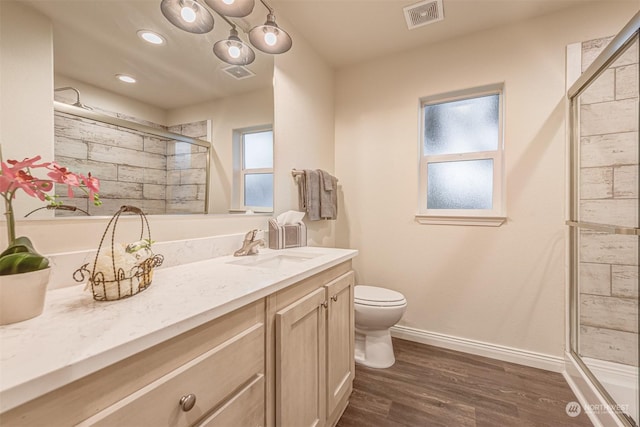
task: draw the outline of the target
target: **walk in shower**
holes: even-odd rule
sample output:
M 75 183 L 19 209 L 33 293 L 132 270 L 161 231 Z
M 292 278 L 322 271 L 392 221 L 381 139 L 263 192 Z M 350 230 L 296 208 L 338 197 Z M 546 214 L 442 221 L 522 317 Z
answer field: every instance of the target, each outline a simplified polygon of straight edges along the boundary
M 638 282 L 640 229 L 639 218 L 639 85 L 640 77 L 638 65 L 640 13 L 613 39 L 594 40 L 582 45 L 584 71 L 568 91 L 571 107 L 571 174 L 569 219 L 570 243 L 570 356 L 584 385 L 583 396 L 590 405 L 582 405 L 605 424 L 637 426 L 639 422 L 638 355 Z M 583 54 L 593 48 L 602 50 L 597 57 Z M 592 63 L 586 68 L 584 56 Z

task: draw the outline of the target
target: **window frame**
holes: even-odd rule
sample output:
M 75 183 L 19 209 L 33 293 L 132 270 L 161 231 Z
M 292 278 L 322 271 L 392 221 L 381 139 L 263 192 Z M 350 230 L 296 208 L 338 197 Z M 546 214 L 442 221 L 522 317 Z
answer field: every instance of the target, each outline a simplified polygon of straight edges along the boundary
M 233 154 L 234 174 L 233 185 L 234 189 L 233 194 L 233 208 L 229 211 L 250 211 L 261 213 L 272 213 L 274 208 L 262 206 L 253 206 L 245 205 L 245 176 L 249 174 L 271 174 L 275 184 L 274 168 L 245 168 L 244 155 L 245 157 L 244 142 L 245 135 L 266 132 L 272 132 L 272 148 L 274 148 L 275 137 L 273 135 L 273 126 L 269 124 L 236 129 L 233 132 Z M 275 163 L 273 158 L 272 164 Z
M 505 213 L 504 176 L 504 83 L 498 83 L 435 95 L 420 98 L 419 103 L 419 173 L 417 222 L 425 224 L 445 224 L 499 226 L 506 221 Z M 425 107 L 431 105 L 442 104 L 455 101 L 484 97 L 491 95 L 498 95 L 498 142 L 496 150 L 449 154 L 437 154 L 429 155 L 425 153 Z M 493 182 L 492 209 L 429 209 L 427 196 L 428 182 L 428 164 L 465 161 L 470 160 L 484 160 L 493 159 Z

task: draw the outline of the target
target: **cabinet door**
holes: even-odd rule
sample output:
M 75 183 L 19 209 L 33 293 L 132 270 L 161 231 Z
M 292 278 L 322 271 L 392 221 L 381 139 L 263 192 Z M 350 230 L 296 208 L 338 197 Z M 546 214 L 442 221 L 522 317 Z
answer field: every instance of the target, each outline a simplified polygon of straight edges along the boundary
M 325 332 L 325 288 L 319 288 L 276 313 L 276 425 L 280 427 L 300 427 L 323 426 L 325 422 Z
M 354 354 L 354 272 L 349 272 L 326 285 L 328 305 L 328 319 L 326 331 L 327 335 L 327 415 L 329 418 L 345 395 L 351 392 L 355 369 Z

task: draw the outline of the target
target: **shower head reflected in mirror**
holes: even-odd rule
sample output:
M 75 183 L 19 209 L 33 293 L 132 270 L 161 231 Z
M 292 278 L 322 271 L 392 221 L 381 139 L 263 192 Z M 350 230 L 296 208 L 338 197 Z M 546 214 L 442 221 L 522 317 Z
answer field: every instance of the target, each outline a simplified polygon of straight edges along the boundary
M 71 90 L 75 92 L 76 94 L 76 102 L 72 104 L 71 105 L 88 110 L 93 110 L 93 108 L 85 105 L 81 103 L 80 98 L 80 91 L 73 87 L 62 87 L 60 88 L 55 88 L 54 91 L 55 92 Z

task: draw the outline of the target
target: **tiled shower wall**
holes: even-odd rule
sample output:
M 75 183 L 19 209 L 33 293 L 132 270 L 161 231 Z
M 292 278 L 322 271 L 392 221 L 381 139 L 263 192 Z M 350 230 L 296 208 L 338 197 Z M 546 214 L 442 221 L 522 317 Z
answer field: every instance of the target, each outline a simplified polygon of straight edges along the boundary
M 580 97 L 580 160 L 579 221 L 630 227 L 638 227 L 638 171 L 639 167 L 638 138 L 639 115 L 638 106 L 638 40 L 604 72 Z M 579 242 L 580 352 L 581 356 L 638 366 L 638 237 L 604 233 L 581 229 Z M 611 39 L 602 39 L 582 43 L 582 71 L 586 69 Z
M 175 213 L 203 212 L 205 205 L 206 184 L 207 179 L 206 170 L 207 153 L 205 148 L 187 143 L 176 142 L 169 145 L 167 151 L 167 198 L 166 213 Z M 201 121 L 169 127 L 168 131 L 198 139 L 207 140 L 207 121 Z
M 55 161 L 75 172 L 90 173 L 100 179 L 100 194 L 103 205 L 97 208 L 80 192 L 72 199 L 66 198 L 66 191 L 62 189 L 56 191 L 63 203 L 81 208 L 93 215 L 111 215 L 125 204 L 138 206 L 147 214 L 188 213 L 204 213 L 205 207 L 207 152 L 206 148 L 147 134 L 129 129 L 63 113 L 55 112 Z M 184 130 L 199 138 L 206 137 L 206 121 L 171 128 L 175 132 Z M 62 210 L 56 210 L 56 216 L 78 215 Z

